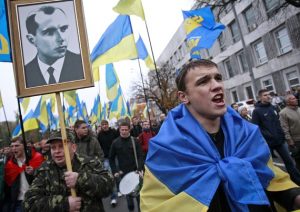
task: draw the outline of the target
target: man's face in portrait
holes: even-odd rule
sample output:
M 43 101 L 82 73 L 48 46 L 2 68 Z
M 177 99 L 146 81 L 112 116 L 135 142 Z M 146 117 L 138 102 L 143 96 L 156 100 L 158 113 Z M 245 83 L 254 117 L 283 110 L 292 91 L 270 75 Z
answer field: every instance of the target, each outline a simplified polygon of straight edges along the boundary
M 53 63 L 58 59 L 64 57 L 67 50 L 68 41 L 69 33 L 69 24 L 66 16 L 61 10 L 50 7 L 45 11 L 38 11 L 34 17 L 34 20 L 37 27 L 33 35 L 31 31 L 27 36 L 28 39 L 32 44 L 36 46 L 38 52 L 38 56 L 41 61 L 49 65 Z

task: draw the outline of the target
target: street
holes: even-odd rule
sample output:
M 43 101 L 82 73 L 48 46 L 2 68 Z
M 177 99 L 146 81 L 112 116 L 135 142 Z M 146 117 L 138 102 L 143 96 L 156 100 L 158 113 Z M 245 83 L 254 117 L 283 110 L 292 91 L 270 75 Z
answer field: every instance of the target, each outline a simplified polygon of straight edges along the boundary
M 112 207 L 110 204 L 111 199 L 110 198 L 110 197 L 103 199 L 103 203 L 105 211 L 108 212 L 126 212 L 128 211 L 127 206 L 126 197 L 124 196 L 120 197 L 118 197 L 117 207 L 116 205 L 116 207 Z M 134 212 L 138 212 L 138 210 L 136 206 L 136 200 L 135 203 L 135 208 Z

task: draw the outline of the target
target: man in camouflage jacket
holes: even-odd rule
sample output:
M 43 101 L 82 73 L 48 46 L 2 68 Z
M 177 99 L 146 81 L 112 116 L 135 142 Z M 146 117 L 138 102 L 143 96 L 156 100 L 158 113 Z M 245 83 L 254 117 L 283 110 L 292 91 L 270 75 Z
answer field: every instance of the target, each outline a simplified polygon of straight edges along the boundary
M 53 211 L 79 211 L 86 212 L 95 211 L 100 212 L 104 210 L 101 198 L 107 196 L 112 192 L 113 184 L 113 179 L 111 175 L 108 171 L 104 170 L 103 165 L 98 158 L 89 158 L 80 156 L 76 153 L 76 144 L 74 144 L 74 136 L 71 132 L 67 132 L 68 146 L 72 163 L 73 172 L 66 171 L 64 154 L 62 140 L 60 131 L 52 132 L 48 141 L 50 144 L 52 158 L 50 161 L 46 161 L 36 173 L 35 178 L 30 188 L 26 194 L 23 206 L 25 211 L 33 211 L 37 212 L 42 211 L 48 212 Z M 74 188 L 77 194 L 77 197 L 72 197 L 70 193 L 70 188 Z

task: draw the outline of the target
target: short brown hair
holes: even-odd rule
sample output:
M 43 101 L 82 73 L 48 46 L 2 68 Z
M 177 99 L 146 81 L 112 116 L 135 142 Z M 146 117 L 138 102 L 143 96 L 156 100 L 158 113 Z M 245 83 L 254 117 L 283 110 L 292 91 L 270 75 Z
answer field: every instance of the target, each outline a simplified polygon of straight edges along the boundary
M 108 124 L 110 123 L 106 120 L 101 120 L 101 124 L 100 122 L 101 126 L 103 124 Z
M 270 91 L 266 89 L 262 89 L 258 91 L 258 96 L 261 97 L 263 93 L 268 92 Z
M 194 60 L 182 66 L 181 70 L 176 78 L 176 83 L 178 91 L 185 91 L 186 89 L 185 78 L 187 74 L 190 70 L 195 68 L 198 67 L 204 67 L 208 68 L 215 67 L 217 68 L 217 64 L 209 60 L 204 59 L 200 59 L 198 60 Z
M 123 126 L 127 126 L 130 130 L 130 123 L 126 122 L 127 121 L 122 121 L 121 123 L 120 121 L 119 127 Z
M 74 128 L 76 128 L 76 129 L 80 127 L 80 125 L 84 124 L 88 124 L 83 120 L 76 120 L 75 125 L 74 123 Z

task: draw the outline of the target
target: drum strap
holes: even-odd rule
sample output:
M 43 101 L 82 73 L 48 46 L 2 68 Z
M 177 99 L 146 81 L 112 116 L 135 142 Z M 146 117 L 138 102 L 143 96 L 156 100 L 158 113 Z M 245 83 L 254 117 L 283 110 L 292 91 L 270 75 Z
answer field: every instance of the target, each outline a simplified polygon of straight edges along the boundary
M 131 139 L 134 153 L 135 160 L 137 168 L 138 171 L 139 168 L 138 164 L 137 155 L 136 148 L 134 139 L 131 135 Z

